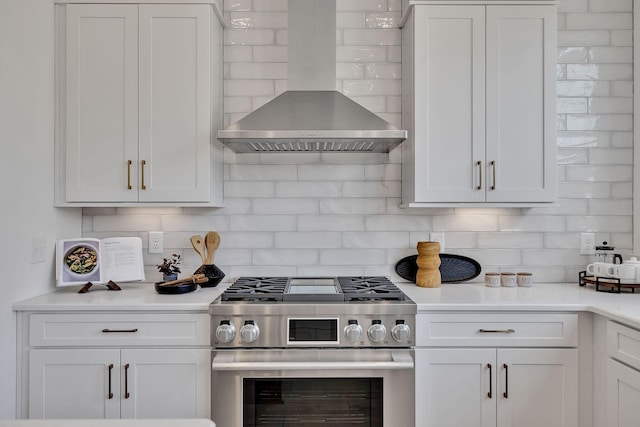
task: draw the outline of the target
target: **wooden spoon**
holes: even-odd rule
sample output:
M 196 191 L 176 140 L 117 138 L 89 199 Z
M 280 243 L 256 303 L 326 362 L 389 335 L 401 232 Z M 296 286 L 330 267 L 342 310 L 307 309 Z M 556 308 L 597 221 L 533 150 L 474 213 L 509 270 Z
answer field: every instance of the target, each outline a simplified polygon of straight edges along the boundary
M 213 264 L 214 254 L 220 244 L 220 235 L 216 232 L 211 231 L 206 234 L 205 239 L 205 244 L 207 252 L 206 260 L 205 260 L 204 264 L 209 265 Z
M 205 243 L 203 238 L 199 235 L 195 235 L 190 237 L 191 242 L 195 250 L 201 257 L 202 262 L 204 265 L 206 258 L 205 247 Z

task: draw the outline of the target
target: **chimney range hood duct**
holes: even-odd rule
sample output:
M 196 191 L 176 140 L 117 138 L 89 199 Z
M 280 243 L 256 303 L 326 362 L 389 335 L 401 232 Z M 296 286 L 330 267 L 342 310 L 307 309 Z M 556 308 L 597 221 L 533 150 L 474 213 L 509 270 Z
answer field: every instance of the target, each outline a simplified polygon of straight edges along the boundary
M 236 153 L 259 152 L 387 152 L 407 138 L 407 131 L 398 129 L 336 90 L 335 58 L 336 16 L 335 0 L 288 0 L 288 90 L 225 129 L 218 132 L 218 139 Z

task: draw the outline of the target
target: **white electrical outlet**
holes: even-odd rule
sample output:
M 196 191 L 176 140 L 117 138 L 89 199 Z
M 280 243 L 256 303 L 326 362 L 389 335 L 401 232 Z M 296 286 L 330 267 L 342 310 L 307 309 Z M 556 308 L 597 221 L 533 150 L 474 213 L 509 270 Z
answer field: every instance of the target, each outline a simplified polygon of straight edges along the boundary
M 163 247 L 163 232 L 159 231 L 154 232 L 149 232 L 149 248 L 148 250 L 150 254 L 159 254 L 163 253 L 164 248 Z
M 595 255 L 595 233 L 581 233 L 580 250 L 580 255 Z
M 440 253 L 444 252 L 445 248 L 444 232 L 433 232 L 431 233 L 430 234 L 430 240 L 435 242 L 439 242 L 440 244 Z
M 46 237 L 38 237 L 32 239 L 31 244 L 31 263 L 38 263 L 45 262 L 46 258 Z

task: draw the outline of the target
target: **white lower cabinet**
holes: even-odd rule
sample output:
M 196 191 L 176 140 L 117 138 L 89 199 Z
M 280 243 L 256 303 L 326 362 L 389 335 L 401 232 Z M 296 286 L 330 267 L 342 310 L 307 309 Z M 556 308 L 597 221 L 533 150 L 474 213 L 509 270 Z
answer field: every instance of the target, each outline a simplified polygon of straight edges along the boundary
M 210 350 L 199 349 L 35 349 L 30 351 L 29 378 L 29 418 L 44 419 L 99 418 L 187 418 L 208 417 L 209 411 L 209 383 L 208 376 L 201 373 L 207 372 L 210 358 Z
M 209 314 L 148 313 L 21 313 L 22 336 L 25 346 L 20 350 L 22 369 L 21 387 L 24 391 L 19 406 L 19 417 L 38 419 L 165 418 L 210 418 L 211 352 L 209 342 Z
M 607 345 L 608 355 L 606 373 L 607 427 L 637 427 L 640 422 L 640 331 L 609 321 L 607 325 Z
M 418 324 L 424 332 L 417 336 L 416 363 L 416 418 L 422 427 L 458 426 L 473 427 L 578 427 L 579 356 L 577 347 L 577 316 L 572 314 L 551 315 L 537 314 L 448 314 L 418 315 Z M 443 342 L 447 342 L 447 347 L 438 347 Z M 493 346 L 499 341 L 502 347 Z
M 416 419 L 423 421 L 423 426 L 508 427 L 578 427 L 578 354 L 576 349 L 417 349 L 416 356 L 417 408 Z

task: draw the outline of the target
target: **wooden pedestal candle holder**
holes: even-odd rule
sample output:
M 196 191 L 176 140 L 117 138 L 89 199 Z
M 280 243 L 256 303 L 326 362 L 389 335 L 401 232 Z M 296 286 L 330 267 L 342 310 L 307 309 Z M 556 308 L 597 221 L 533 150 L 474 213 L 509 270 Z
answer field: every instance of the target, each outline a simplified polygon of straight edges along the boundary
M 441 276 L 439 268 L 441 263 L 439 255 L 440 249 L 440 242 L 433 242 L 425 241 L 423 242 L 418 242 L 417 247 L 418 256 L 416 262 L 418 269 L 416 276 L 416 285 L 422 287 L 436 288 L 441 286 Z

